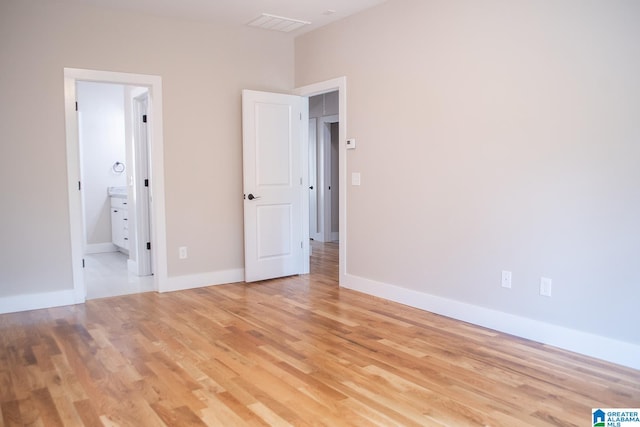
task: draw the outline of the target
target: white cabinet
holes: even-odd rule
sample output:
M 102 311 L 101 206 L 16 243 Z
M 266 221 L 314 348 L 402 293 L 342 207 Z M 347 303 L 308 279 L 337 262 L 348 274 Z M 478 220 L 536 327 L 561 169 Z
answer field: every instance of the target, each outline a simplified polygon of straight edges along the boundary
M 122 249 L 127 250 L 129 249 L 128 239 L 129 241 L 128 218 L 127 199 L 120 197 L 111 197 L 111 219 L 112 243 Z

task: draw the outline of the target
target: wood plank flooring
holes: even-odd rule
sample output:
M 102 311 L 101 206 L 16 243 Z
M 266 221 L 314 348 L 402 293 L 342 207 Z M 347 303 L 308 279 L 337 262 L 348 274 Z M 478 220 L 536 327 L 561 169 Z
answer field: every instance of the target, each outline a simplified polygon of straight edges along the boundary
M 233 284 L 165 294 L 148 293 L 93 300 L 83 305 L 0 315 L 0 426 L 200 426 L 285 425 L 520 426 L 591 426 L 591 407 L 640 407 L 640 372 L 453 320 L 337 287 L 337 244 L 314 244 L 312 274 L 250 284 Z

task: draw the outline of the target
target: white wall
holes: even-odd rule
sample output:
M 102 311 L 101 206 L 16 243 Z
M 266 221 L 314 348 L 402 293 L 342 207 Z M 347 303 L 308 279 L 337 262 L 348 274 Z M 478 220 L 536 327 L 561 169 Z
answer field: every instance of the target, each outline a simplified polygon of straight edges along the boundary
M 125 141 L 125 108 L 124 86 L 120 85 L 83 82 L 78 82 L 77 87 L 77 96 L 79 108 L 79 134 L 82 171 L 84 213 L 86 240 L 88 246 L 112 242 L 110 201 L 107 191 L 108 187 L 126 186 L 126 171 L 119 173 L 114 172 L 113 167 L 115 161 L 131 166 L 126 160 Z
M 10 159 L 0 171 L 0 182 L 20 184 L 4 187 L 0 233 L 3 241 L 0 259 L 0 298 L 70 290 L 72 286 L 68 197 L 66 163 L 63 71 L 65 67 L 156 75 L 162 77 L 167 255 L 169 277 L 178 281 L 196 277 L 188 283 L 203 284 L 218 272 L 242 273 L 243 254 L 241 144 L 241 90 L 246 88 L 258 90 L 287 91 L 293 89 L 293 42 L 284 35 L 246 27 L 232 28 L 95 7 L 85 2 L 34 0 L 3 0 L 0 4 L 0 141 L 0 158 Z M 189 247 L 189 259 L 178 260 L 178 246 Z
M 358 138 L 358 149 L 347 151 L 348 173 L 361 172 L 362 186 L 348 186 L 347 273 L 366 290 L 385 289 L 388 294 L 418 296 L 469 312 L 502 313 L 503 327 L 510 315 L 530 325 L 549 325 L 632 344 L 637 355 L 640 342 L 640 262 L 640 125 L 640 43 L 640 2 L 633 0 L 594 1 L 568 0 L 560 2 L 488 0 L 391 0 L 381 5 L 296 39 L 296 86 L 300 86 L 344 75 L 348 85 L 348 137 Z M 553 278 L 553 297 L 539 296 L 540 276 Z M 513 289 L 500 287 L 502 269 L 513 271 Z

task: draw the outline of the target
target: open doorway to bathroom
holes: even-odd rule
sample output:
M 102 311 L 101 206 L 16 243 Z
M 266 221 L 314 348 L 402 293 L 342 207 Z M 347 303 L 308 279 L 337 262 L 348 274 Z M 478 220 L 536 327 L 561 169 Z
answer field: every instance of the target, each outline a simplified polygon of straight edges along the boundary
M 148 185 L 149 169 L 147 122 L 148 88 L 118 84 L 86 81 L 77 81 L 76 88 L 80 166 L 84 245 L 84 278 L 87 299 L 150 291 L 154 289 L 149 239 L 150 230 Z

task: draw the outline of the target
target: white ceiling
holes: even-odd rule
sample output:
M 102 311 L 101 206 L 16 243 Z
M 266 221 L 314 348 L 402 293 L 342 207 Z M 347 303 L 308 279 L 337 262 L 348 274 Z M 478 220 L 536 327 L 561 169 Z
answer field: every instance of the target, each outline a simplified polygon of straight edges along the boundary
M 293 37 L 320 27 L 381 3 L 386 0 L 79 0 L 96 6 L 133 10 L 158 15 L 190 19 L 214 23 L 234 25 L 245 25 L 262 14 L 266 13 L 310 22 L 312 23 L 287 34 Z M 335 13 L 327 14 L 328 10 L 334 10 Z

